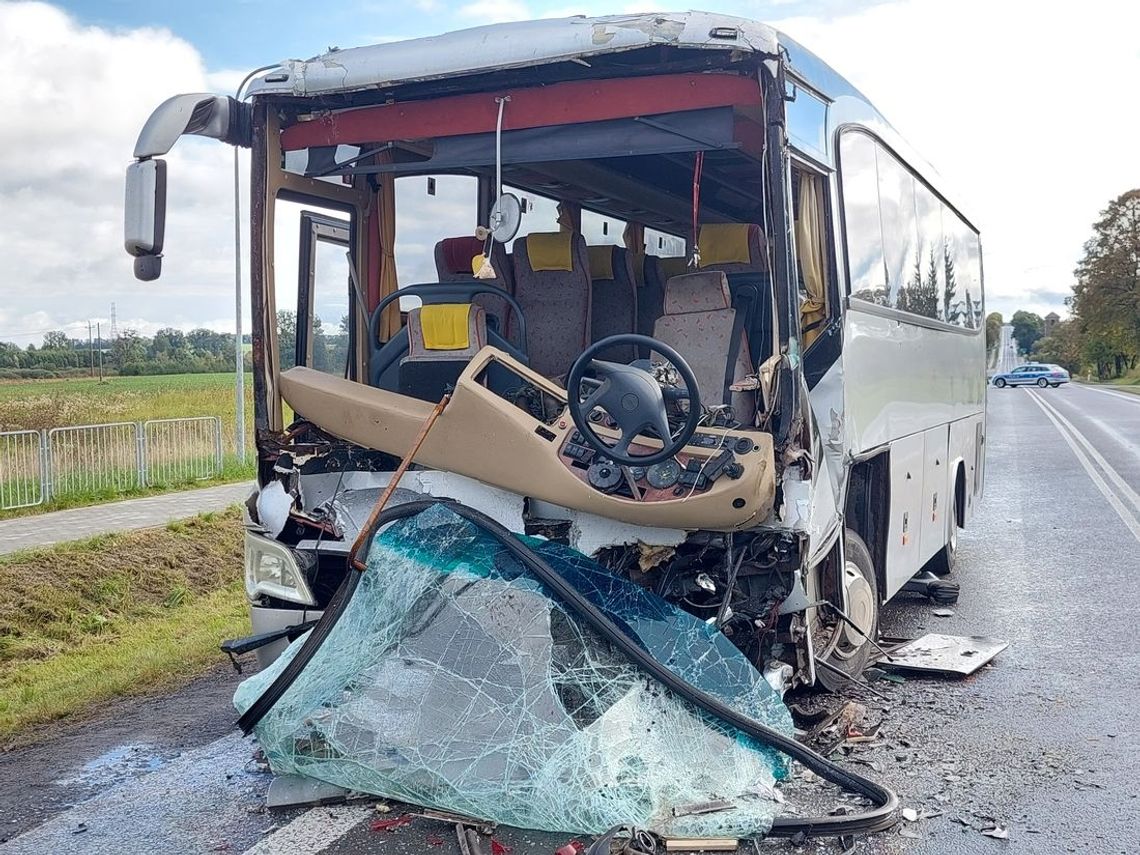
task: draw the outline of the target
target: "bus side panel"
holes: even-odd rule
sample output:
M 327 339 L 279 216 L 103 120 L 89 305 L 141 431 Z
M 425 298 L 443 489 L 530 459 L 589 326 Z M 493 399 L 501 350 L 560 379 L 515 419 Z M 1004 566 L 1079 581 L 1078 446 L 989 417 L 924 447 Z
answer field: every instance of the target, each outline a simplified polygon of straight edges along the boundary
M 982 413 L 985 397 L 985 360 L 984 339 L 980 334 L 934 329 L 864 310 L 859 300 L 851 300 L 845 314 L 843 362 L 845 420 L 848 448 L 857 454 L 887 445 L 897 439 Z
M 926 431 L 924 435 L 924 461 L 920 559 L 923 564 L 936 554 L 948 541 L 948 520 L 952 518 L 954 475 L 948 463 L 949 426 L 942 426 Z
M 925 560 L 921 555 L 922 537 L 923 475 L 925 459 L 925 437 L 923 433 L 917 433 L 890 443 L 890 500 L 889 523 L 887 535 L 884 600 L 890 599 L 918 570 Z

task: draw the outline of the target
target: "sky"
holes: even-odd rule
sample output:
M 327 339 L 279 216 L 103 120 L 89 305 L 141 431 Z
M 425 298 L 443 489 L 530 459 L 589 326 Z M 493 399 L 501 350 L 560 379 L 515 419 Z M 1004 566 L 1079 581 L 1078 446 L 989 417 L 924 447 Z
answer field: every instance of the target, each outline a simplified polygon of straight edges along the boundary
M 119 326 L 150 334 L 162 327 L 234 329 L 233 149 L 210 140 L 183 139 L 169 155 L 169 204 L 163 277 L 156 283 L 137 282 L 122 246 L 123 173 L 139 130 L 154 107 L 173 93 L 204 91 L 230 93 L 248 70 L 283 59 L 505 20 L 640 11 L 643 3 L 594 0 L 350 0 L 321 4 L 261 0 L 178 2 L 167 0 L 72 0 L 55 5 L 0 0 L 0 55 L 5 57 L 5 85 L 0 91 L 0 279 L 0 340 L 38 344 L 46 330 L 61 329 L 85 338 L 89 320 L 108 326 L 113 302 Z M 1037 3 L 1011 0 L 889 0 L 882 2 L 706 0 L 706 8 L 770 22 L 818 54 L 859 87 L 942 176 L 949 196 L 982 231 L 988 311 L 1065 312 L 1074 266 L 1099 211 L 1116 195 L 1140 186 L 1140 116 L 1129 88 L 1140 78 L 1140 5 L 1096 0 L 1070 5 L 1064 18 Z M 454 203 L 416 191 L 403 209 L 449 224 L 457 215 Z M 402 271 L 429 267 L 431 245 L 406 241 L 397 249 Z

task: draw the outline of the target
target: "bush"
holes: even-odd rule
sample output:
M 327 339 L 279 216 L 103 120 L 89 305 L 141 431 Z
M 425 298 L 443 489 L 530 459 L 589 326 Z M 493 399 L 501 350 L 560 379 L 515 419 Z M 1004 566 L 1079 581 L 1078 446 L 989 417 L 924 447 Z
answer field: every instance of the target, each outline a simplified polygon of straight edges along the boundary
M 54 379 L 60 376 L 59 372 L 54 371 L 42 368 L 7 368 L 5 369 L 0 369 L 0 380 L 29 380 Z

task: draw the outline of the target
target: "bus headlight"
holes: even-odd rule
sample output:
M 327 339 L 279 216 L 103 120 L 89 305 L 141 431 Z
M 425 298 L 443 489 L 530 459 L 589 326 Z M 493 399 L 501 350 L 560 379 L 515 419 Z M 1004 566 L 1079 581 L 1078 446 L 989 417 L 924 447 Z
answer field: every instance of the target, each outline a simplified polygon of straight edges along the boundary
M 314 606 L 316 602 L 292 550 L 280 544 L 247 532 L 245 536 L 245 586 L 248 597 L 252 600 L 263 594 L 280 599 L 305 605 Z

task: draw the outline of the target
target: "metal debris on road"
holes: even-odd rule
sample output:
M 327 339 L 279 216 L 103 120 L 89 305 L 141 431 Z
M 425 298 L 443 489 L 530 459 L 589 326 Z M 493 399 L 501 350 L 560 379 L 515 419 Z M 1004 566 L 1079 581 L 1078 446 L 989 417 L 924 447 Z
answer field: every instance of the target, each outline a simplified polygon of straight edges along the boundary
M 986 836 L 1003 840 L 1009 838 L 1009 833 L 1007 828 L 999 824 L 996 824 L 991 828 L 982 829 L 981 833 Z
M 900 812 L 905 820 L 912 823 L 918 821 L 919 817 L 917 810 L 907 807 Z
M 1007 641 L 983 636 L 954 636 L 934 633 L 930 633 L 919 638 L 890 649 L 891 661 L 878 663 L 880 668 L 891 668 L 931 673 L 954 674 L 964 676 L 972 674 L 988 663 L 1009 646 Z
M 932 613 L 934 616 L 946 618 L 954 616 L 955 612 L 953 609 L 945 608 L 932 609 Z

